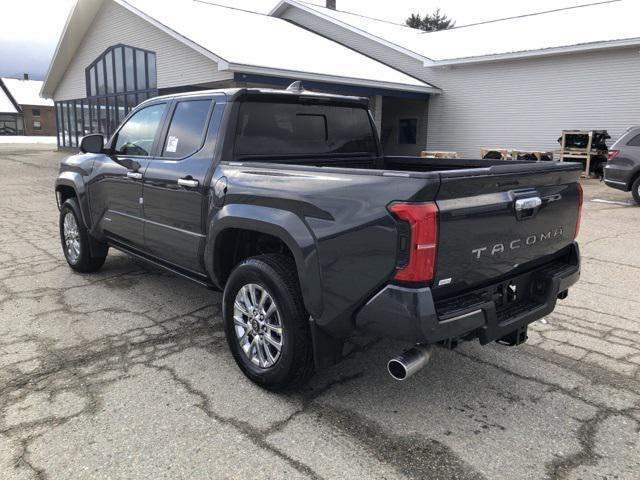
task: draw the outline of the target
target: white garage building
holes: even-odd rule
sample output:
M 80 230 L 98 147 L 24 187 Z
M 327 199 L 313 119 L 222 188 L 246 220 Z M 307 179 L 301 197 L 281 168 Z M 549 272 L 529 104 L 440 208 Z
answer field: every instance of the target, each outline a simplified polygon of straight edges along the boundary
M 562 129 L 607 129 L 615 137 L 630 125 L 640 124 L 640 8 L 635 0 L 599 4 L 427 33 L 399 25 L 291 0 L 277 2 L 269 16 L 216 5 L 200 0 L 157 1 L 153 0 L 79 0 L 70 15 L 41 92 L 56 101 L 60 147 L 76 147 L 79 136 L 96 131 L 109 134 L 133 105 L 150 96 L 184 90 L 237 86 L 282 86 L 301 78 L 307 88 L 369 97 L 386 153 L 414 154 L 422 150 L 452 150 L 477 158 L 481 146 L 506 146 L 528 150 L 554 150 Z

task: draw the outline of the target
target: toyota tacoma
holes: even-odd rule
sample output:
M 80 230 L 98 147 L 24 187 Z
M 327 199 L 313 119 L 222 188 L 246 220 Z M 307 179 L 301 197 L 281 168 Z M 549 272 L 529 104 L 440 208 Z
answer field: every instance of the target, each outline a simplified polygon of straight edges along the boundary
M 528 325 L 550 313 L 579 277 L 580 265 L 577 242 L 582 203 L 579 164 L 523 161 L 436 159 L 384 155 L 366 99 L 307 91 L 298 83 L 285 90 L 239 88 L 162 96 L 147 100 L 131 111 L 108 141 L 98 134 L 83 136 L 79 153 L 63 161 L 55 184 L 62 249 L 70 267 L 79 272 L 94 272 L 102 266 L 111 247 L 223 293 L 222 318 L 230 352 L 247 378 L 272 391 L 301 385 L 316 370 L 340 362 L 351 337 L 357 334 L 400 340 L 414 346 L 388 363 L 389 372 L 397 379 L 406 379 L 426 363 L 434 344 L 452 348 L 462 341 L 516 345 L 526 342 Z

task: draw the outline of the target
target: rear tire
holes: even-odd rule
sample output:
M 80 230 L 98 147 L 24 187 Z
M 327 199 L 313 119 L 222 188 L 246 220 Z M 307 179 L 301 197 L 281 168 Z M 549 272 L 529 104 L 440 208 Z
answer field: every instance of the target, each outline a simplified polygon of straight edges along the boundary
M 638 176 L 635 180 L 632 185 L 632 190 L 631 188 L 633 198 L 636 203 L 636 204 L 640 205 L 640 176 Z
M 247 259 L 235 268 L 228 279 L 223 296 L 223 322 L 228 345 L 238 366 L 248 378 L 265 389 L 276 391 L 295 388 L 309 379 L 313 373 L 314 368 L 309 318 L 303 304 L 295 263 L 291 258 L 278 254 L 268 254 Z
M 69 198 L 63 204 L 60 210 L 59 225 L 61 243 L 64 255 L 69 266 L 74 270 L 81 273 L 87 273 L 94 272 L 100 269 L 104 263 L 107 255 L 107 249 L 103 248 L 105 254 L 92 258 L 89 245 L 91 240 L 89 233 L 82 219 L 79 205 L 76 198 Z

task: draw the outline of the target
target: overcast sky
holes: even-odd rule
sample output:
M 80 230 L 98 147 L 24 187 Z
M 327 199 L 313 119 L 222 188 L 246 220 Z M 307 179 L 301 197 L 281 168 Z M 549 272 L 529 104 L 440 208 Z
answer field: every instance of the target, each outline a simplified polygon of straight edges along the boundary
M 47 68 L 69 11 L 76 0 L 26 0 L 10 1 L 4 0 L 2 7 L 2 17 L 0 21 L 0 76 L 20 76 L 27 71 L 33 78 L 42 79 L 46 73 Z M 401 24 L 412 13 L 428 13 L 440 7 L 442 11 L 455 20 L 458 26 L 489 20 L 537 12 L 569 6 L 594 3 L 594 0 L 392 0 L 337 0 L 338 9 L 396 22 Z M 276 4 L 278 0 L 208 0 L 212 2 L 266 13 Z M 313 3 L 324 6 L 325 0 L 309 0 Z M 540 32 L 530 32 L 535 35 L 544 34 Z

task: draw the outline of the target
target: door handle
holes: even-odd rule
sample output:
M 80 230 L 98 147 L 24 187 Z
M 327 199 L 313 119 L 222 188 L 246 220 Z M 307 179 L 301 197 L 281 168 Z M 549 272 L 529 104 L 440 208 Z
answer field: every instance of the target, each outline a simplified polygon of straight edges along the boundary
M 129 171 L 129 172 L 126 173 L 126 176 L 129 178 L 138 180 L 142 179 L 143 176 L 142 173 Z
M 186 187 L 194 188 L 198 186 L 199 184 L 198 180 L 185 178 L 181 178 L 177 181 L 178 185 L 180 185 Z

